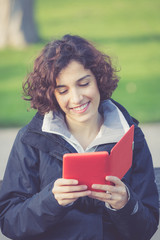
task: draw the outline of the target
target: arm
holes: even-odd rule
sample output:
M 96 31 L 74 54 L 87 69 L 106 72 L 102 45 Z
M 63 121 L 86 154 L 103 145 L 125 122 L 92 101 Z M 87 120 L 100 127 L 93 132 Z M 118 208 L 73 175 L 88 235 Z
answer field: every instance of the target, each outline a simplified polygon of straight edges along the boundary
M 63 217 L 73 206 L 67 207 L 68 208 L 59 205 L 52 192 L 54 182 L 50 182 L 47 186 L 40 190 L 40 183 L 38 167 L 39 154 L 37 150 L 29 146 L 27 146 L 21 142 L 21 131 L 16 139 L 10 155 L 5 174 L 0 194 L 0 215 L 1 227 L 3 234 L 11 238 L 18 239 L 26 238 L 25 237 L 29 240 L 31 236 L 37 236 L 42 233 L 55 224 L 59 223 Z
M 119 197 L 118 198 L 122 200 L 122 205 L 117 206 L 118 200 L 117 200 L 116 205 L 114 201 L 110 200 L 110 196 L 106 195 L 102 200 L 109 203 L 113 208 L 117 209 L 116 211 L 109 209 L 105 207 L 104 209 L 105 213 L 110 215 L 112 221 L 122 237 L 125 239 L 134 240 L 146 240 L 151 238 L 151 237 L 157 229 L 158 221 L 159 217 L 158 216 L 159 209 L 158 208 L 158 195 L 154 175 L 152 162 L 151 155 L 143 135 L 140 129 L 136 126 L 135 133 L 135 146 L 133 158 L 133 163 L 131 171 L 131 174 L 129 174 L 124 178 L 124 182 L 128 188 L 130 197 L 127 203 L 123 206 L 123 193 L 119 193 Z M 112 190 L 113 187 L 107 186 L 110 187 L 104 190 Z M 115 196 L 113 194 L 113 199 Z

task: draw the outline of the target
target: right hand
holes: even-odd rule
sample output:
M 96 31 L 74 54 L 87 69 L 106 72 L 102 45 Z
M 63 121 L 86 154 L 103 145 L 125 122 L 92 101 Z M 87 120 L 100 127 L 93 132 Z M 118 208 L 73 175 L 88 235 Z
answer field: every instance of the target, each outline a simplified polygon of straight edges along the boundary
M 56 180 L 53 187 L 52 192 L 53 193 L 56 200 L 58 201 L 59 205 L 65 206 L 76 201 L 79 197 L 89 196 L 91 193 L 91 191 L 87 190 L 87 186 L 85 185 L 78 185 L 78 181 L 74 179 L 67 179 L 61 178 Z

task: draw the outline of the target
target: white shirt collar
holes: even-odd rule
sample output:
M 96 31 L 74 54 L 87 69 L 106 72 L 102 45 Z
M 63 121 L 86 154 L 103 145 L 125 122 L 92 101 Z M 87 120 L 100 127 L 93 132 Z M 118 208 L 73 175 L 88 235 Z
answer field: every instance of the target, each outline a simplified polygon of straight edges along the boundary
M 42 131 L 51 133 L 56 134 L 61 136 L 71 144 L 77 151 L 78 152 L 90 151 L 94 151 L 94 148 L 98 145 L 102 144 L 118 142 L 128 130 L 129 126 L 121 111 L 119 109 L 111 100 L 106 100 L 102 102 L 101 102 L 99 110 L 101 114 L 102 114 L 104 118 L 104 122 L 97 136 L 96 137 L 87 148 L 88 149 L 84 150 L 77 140 L 74 137 L 69 131 L 65 122 L 63 114 L 56 113 L 50 112 L 46 114 L 45 114 L 42 127 Z

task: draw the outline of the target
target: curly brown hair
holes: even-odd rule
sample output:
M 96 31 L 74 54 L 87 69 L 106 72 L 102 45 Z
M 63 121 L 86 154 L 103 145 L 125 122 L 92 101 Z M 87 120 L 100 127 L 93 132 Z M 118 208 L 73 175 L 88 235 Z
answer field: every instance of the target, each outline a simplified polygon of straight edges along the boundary
M 113 92 L 116 88 L 119 80 L 116 74 L 116 69 L 112 65 L 110 57 L 97 50 L 92 44 L 83 38 L 78 36 L 66 35 L 60 40 L 50 41 L 44 48 L 41 53 L 36 59 L 34 63 L 34 67 L 32 72 L 28 76 L 24 83 L 23 82 L 24 99 L 31 102 L 31 108 L 36 109 L 43 115 L 51 110 L 59 110 L 59 106 L 56 100 L 54 93 L 56 85 L 56 78 L 63 68 L 67 67 L 68 64 L 73 60 L 77 61 L 83 65 L 85 69 L 89 69 L 94 75 L 96 79 L 100 94 L 101 101 L 110 98 Z

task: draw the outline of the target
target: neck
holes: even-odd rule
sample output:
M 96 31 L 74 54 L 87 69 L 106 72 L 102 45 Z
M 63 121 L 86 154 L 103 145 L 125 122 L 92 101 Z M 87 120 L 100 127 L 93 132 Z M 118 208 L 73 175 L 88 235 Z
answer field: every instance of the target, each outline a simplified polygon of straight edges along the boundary
M 97 117 L 93 117 L 91 121 L 80 123 L 82 122 L 75 122 L 77 123 L 70 121 L 66 121 L 67 123 L 68 128 L 72 134 L 79 142 L 84 149 L 90 144 L 97 135 L 99 131 L 101 126 L 103 123 L 103 119 L 101 115 L 99 114 L 98 113 Z

